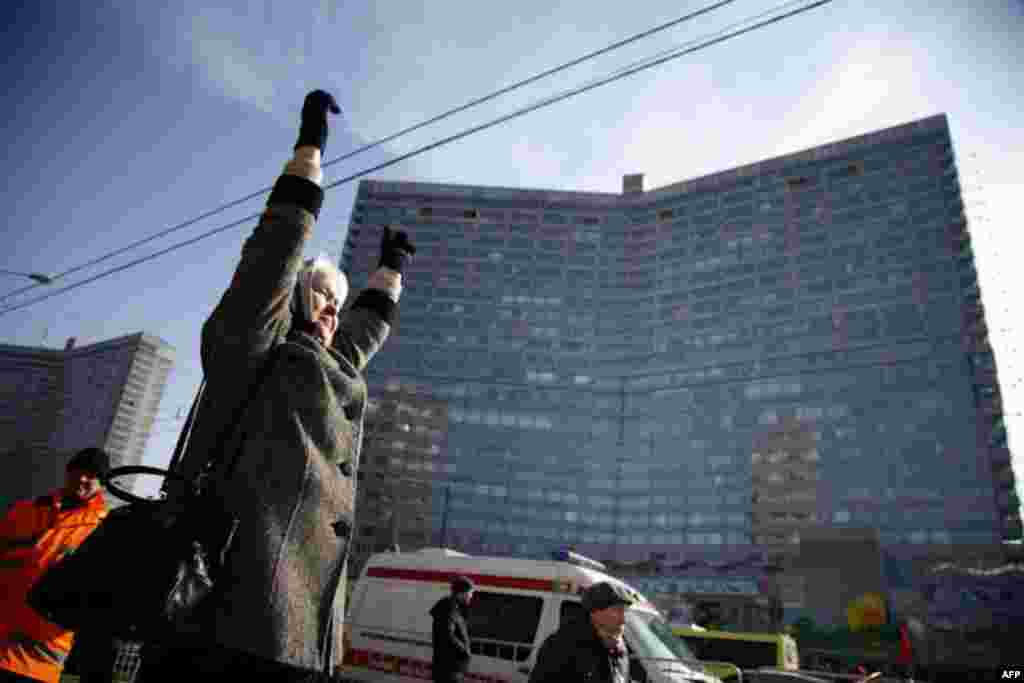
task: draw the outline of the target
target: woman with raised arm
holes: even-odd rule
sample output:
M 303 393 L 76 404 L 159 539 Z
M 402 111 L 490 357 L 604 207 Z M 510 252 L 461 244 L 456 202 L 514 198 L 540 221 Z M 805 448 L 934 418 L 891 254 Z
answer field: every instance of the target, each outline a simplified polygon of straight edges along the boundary
M 192 683 L 209 678 L 223 681 L 254 674 L 280 681 L 326 680 L 341 662 L 346 566 L 354 520 L 355 485 L 367 392 L 363 371 L 387 338 L 401 291 L 403 265 L 415 251 L 404 232 L 384 229 L 379 268 L 371 275 L 368 285 L 345 311 L 340 311 L 349 291 L 345 275 L 325 257 L 303 261 L 302 252 L 318 216 L 323 198 L 321 160 L 328 134 L 327 113 L 341 113 L 331 95 L 317 90 L 305 97 L 300 133 L 292 158 L 277 181 L 257 226 L 245 244 L 233 280 L 203 328 L 201 348 L 206 384 L 202 405 L 181 470 L 186 476 L 199 470 L 239 406 L 247 406 L 223 452 L 238 457 L 233 473 L 214 473 L 215 490 L 240 523 L 214 593 L 201 607 L 193 633 L 144 651 L 141 680 Z

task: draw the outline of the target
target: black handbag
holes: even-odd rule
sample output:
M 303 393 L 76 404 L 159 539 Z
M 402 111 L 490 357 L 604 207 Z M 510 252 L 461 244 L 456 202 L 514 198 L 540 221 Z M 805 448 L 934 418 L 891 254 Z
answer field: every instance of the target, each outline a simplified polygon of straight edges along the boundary
M 242 416 L 249 400 L 244 401 L 218 439 L 218 447 L 198 474 L 189 482 L 174 471 L 187 445 L 206 382 L 202 382 L 179 438 L 168 470 L 142 466 L 114 467 L 103 479 L 109 491 L 129 504 L 113 509 L 93 533 L 72 553 L 48 569 L 29 591 L 28 604 L 47 620 L 71 630 L 95 629 L 128 640 L 152 640 L 184 629 L 200 604 L 212 592 L 240 521 L 225 510 L 212 484 L 214 471 L 224 461 L 222 449 Z M 165 476 L 161 499 L 140 498 L 112 483 L 118 477 L 141 474 Z M 232 473 L 241 448 L 241 439 L 227 470 L 226 478 Z M 260 381 L 249 391 L 250 400 L 271 370 L 269 366 Z

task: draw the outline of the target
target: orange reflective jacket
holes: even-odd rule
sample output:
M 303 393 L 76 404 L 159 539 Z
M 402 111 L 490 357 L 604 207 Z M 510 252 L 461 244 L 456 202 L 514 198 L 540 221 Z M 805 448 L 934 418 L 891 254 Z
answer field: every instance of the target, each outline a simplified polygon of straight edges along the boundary
M 44 619 L 27 605 L 26 596 L 32 585 L 51 565 L 78 547 L 108 513 L 102 492 L 94 496 L 82 505 L 62 510 L 62 491 L 57 491 L 32 501 L 20 501 L 13 506 L 0 522 L 0 669 L 50 683 L 57 683 L 73 642 L 74 633 Z

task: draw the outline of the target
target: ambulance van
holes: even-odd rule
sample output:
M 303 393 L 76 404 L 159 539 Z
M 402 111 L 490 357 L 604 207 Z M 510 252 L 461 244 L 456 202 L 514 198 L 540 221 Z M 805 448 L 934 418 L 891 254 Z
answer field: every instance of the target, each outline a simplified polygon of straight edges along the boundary
M 346 622 L 346 656 L 339 675 L 343 681 L 372 683 L 412 683 L 431 679 L 432 620 L 428 612 L 438 600 L 450 594 L 450 581 L 458 575 L 468 576 L 477 586 L 467 617 L 473 655 L 465 681 L 484 683 L 526 683 L 542 643 L 564 621 L 583 612 L 580 593 L 591 584 L 608 581 L 625 589 L 636 601 L 627 611 L 625 638 L 630 655 L 630 678 L 640 683 L 720 683 L 720 679 L 706 673 L 682 640 L 676 638 L 658 610 L 637 591 L 605 573 L 602 564 L 566 550 L 553 554 L 551 561 L 473 556 L 437 547 L 414 552 L 376 554 L 369 559 L 354 587 Z

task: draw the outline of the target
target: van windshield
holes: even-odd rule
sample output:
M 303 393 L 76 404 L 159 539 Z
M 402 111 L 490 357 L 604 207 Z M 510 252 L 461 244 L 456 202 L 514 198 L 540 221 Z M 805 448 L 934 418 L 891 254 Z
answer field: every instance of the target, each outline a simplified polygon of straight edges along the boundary
M 703 660 L 718 662 L 730 662 L 744 669 L 762 667 L 766 666 L 771 667 L 777 666 L 777 643 L 746 640 L 740 638 L 732 639 L 689 635 L 684 638 L 692 650 Z
M 659 615 L 649 612 L 631 609 L 626 612 L 626 628 L 633 637 L 630 643 L 634 655 L 643 660 L 667 663 L 683 660 L 688 670 L 698 666 L 696 657 L 682 640 L 674 636 L 671 629 Z

